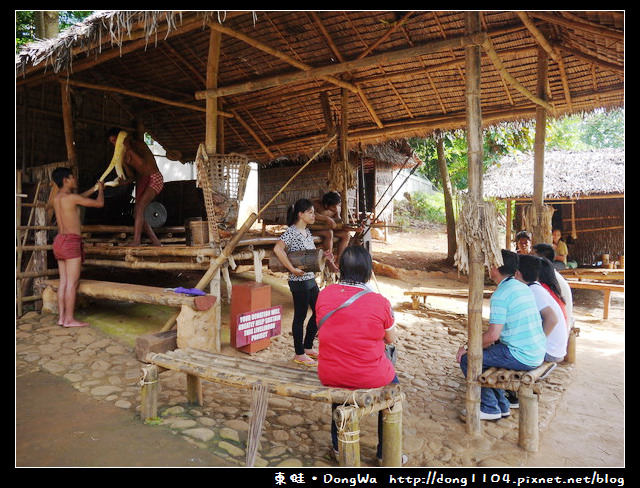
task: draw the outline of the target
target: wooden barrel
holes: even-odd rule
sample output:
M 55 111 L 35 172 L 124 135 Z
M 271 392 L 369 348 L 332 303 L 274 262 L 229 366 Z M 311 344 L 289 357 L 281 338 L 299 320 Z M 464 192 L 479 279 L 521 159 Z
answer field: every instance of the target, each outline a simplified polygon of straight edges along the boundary
M 307 272 L 317 272 L 321 271 L 323 262 L 323 253 L 321 249 L 312 250 L 294 251 L 287 254 L 288 258 L 295 267 Z M 270 257 L 268 266 L 270 271 L 279 272 L 287 272 L 289 271 L 280 261 L 274 252 Z
M 201 221 L 203 220 L 196 221 L 194 220 L 189 223 L 191 234 L 192 244 L 197 246 L 198 245 L 204 245 L 209 243 L 208 221 Z

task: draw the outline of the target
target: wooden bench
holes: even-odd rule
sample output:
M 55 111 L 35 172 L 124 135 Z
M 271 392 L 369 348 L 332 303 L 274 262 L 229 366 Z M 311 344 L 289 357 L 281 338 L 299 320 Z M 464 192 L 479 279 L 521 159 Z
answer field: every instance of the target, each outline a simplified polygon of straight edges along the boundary
M 218 298 L 209 294 L 193 296 L 172 291 L 165 288 L 134 284 L 81 279 L 77 289 L 77 296 L 96 299 L 161 305 L 180 308 L 180 312 L 176 318 L 177 328 L 177 347 L 192 346 L 199 346 L 208 350 L 220 350 L 220 335 L 214 331 L 216 321 L 214 307 Z M 57 298 L 57 290 L 59 286 L 59 280 L 45 280 L 46 287 L 42 294 L 43 306 L 42 313 L 58 313 Z
M 338 427 L 339 459 L 340 466 L 360 466 L 359 422 L 362 416 L 383 411 L 383 444 L 382 449 L 384 466 L 402 466 L 402 404 L 403 396 L 397 383 L 380 388 L 352 390 L 322 386 L 315 370 L 302 370 L 256 361 L 248 358 L 231 356 L 189 348 L 147 355 L 146 360 L 149 364 L 142 368 L 141 390 L 141 418 L 146 422 L 157 418 L 158 389 L 159 373 L 166 370 L 173 370 L 186 373 L 187 400 L 193 404 L 203 405 L 202 380 L 242 389 L 251 389 L 258 385 L 264 385 L 269 393 L 306 400 L 342 404 L 335 409 L 334 418 Z
M 604 302 L 603 319 L 608 319 L 610 304 L 610 296 L 612 291 L 620 292 L 624 292 L 624 284 L 614 284 L 602 282 L 571 280 L 566 280 L 572 289 L 580 289 L 599 290 L 604 292 Z
M 419 290 L 404 291 L 404 296 L 410 296 L 412 300 L 412 308 L 415 310 L 419 309 L 420 303 L 420 298 L 422 298 L 424 303 L 426 303 L 426 298 L 430 296 L 453 298 L 464 298 L 468 299 L 469 295 L 468 290 L 445 290 L 436 288 L 428 289 L 422 288 Z M 484 298 L 490 298 L 492 291 L 484 290 L 483 293 Z
M 557 367 L 557 363 L 551 362 L 545 362 L 539 367 L 529 371 L 519 371 L 490 367 L 479 376 L 478 381 L 482 387 L 497 388 L 517 392 L 519 403 L 519 446 L 530 452 L 537 452 L 539 444 L 538 417 L 538 397 L 542 390 L 541 382 Z

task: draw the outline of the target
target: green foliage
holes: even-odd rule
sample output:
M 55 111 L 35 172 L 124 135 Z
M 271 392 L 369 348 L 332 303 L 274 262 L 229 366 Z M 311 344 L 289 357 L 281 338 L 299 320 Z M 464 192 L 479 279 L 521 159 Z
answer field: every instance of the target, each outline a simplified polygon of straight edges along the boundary
M 394 222 L 398 225 L 403 226 L 407 226 L 415 221 L 427 221 L 441 223 L 446 223 L 444 200 L 443 194 L 429 194 L 422 192 L 414 192 L 403 200 L 394 202 Z
M 624 108 L 612 110 L 597 110 L 587 114 L 566 116 L 558 119 L 550 119 L 547 124 L 545 145 L 547 149 L 575 150 L 583 150 L 603 148 L 624 148 Z M 505 155 L 521 152 L 533 152 L 535 136 L 535 122 L 497 124 L 484 130 L 483 151 L 483 170 L 496 163 Z M 459 131 L 442 133 L 437 136 L 443 139 L 445 157 L 452 187 L 459 190 L 467 188 L 468 184 L 467 178 L 468 166 L 466 131 Z M 435 138 L 426 139 L 412 138 L 408 142 L 425 164 L 418 169 L 418 173 L 423 175 L 439 188 L 442 188 L 442 179 L 439 172 Z
M 19 52 L 21 46 L 25 44 L 36 40 L 36 26 L 35 11 L 16 11 L 16 52 Z M 80 22 L 93 13 L 93 11 L 59 11 L 59 30 L 60 32 L 76 23 Z

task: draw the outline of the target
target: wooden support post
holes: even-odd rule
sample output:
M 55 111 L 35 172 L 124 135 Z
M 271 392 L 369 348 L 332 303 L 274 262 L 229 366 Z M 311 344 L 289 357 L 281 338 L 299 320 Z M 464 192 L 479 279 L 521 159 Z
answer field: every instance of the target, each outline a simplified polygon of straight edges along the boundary
M 336 408 L 334 420 L 338 426 L 338 435 L 339 465 L 342 467 L 361 467 L 360 454 L 360 415 L 356 408 L 349 406 L 345 407 L 341 406 Z
M 141 419 L 146 422 L 157 418 L 158 414 L 157 410 L 158 400 L 158 367 L 155 365 L 149 365 L 142 368 L 141 389 Z
M 466 408 L 467 412 L 466 428 L 469 434 L 478 435 L 481 429 L 480 418 L 480 400 L 481 388 L 476 380 L 482 371 L 482 304 L 484 285 L 484 254 L 478 242 L 469 246 L 469 294 L 468 317 L 468 350 Z M 479 46 L 469 46 L 465 48 L 466 96 L 466 109 L 468 144 L 468 170 L 469 192 L 472 202 L 481 202 L 483 198 L 482 181 L 483 148 L 482 135 L 482 118 L 480 92 L 481 55 Z M 465 26 L 467 34 L 479 32 L 480 28 L 479 12 L 465 12 Z
M 574 327 L 572 327 L 569 333 L 568 343 L 567 348 L 567 353 L 564 360 L 568 363 L 575 363 L 576 359 L 576 341 L 579 330 Z
M 519 446 L 529 452 L 537 452 L 539 443 L 538 422 L 538 397 L 530 385 L 521 387 L 518 391 L 519 409 Z
M 544 199 L 544 159 L 546 128 L 546 109 L 542 106 L 536 105 L 536 127 L 534 147 L 534 173 L 533 196 L 533 204 L 535 211 L 536 218 L 533 223 L 532 234 L 532 244 L 545 243 L 551 242 L 551 236 L 543 235 L 542 223 Z M 537 96 L 543 100 L 546 100 L 546 92 L 548 68 L 548 55 L 541 46 L 538 50 Z
M 203 396 L 202 381 L 198 376 L 187 373 L 187 399 L 189 404 L 193 404 L 201 406 L 204 404 L 203 400 Z
M 387 409 L 383 410 L 383 434 L 382 457 L 384 467 L 398 467 L 402 466 L 402 420 L 403 410 L 402 401 L 396 403 Z

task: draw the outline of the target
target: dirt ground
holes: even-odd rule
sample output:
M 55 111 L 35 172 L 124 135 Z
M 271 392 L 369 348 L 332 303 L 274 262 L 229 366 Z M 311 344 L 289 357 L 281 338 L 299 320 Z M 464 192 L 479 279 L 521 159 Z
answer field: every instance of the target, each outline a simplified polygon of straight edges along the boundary
M 130 412 L 105 403 L 77 391 L 64 380 L 51 374 L 38 371 L 16 371 L 16 467 L 113 466 L 151 467 L 160 466 L 225 466 L 225 461 L 166 430 L 151 429 L 144 425 Z M 565 396 L 557 410 L 565 420 L 554 426 L 553 432 L 541 439 L 541 452 L 530 458 L 528 466 L 555 466 L 558 462 L 558 449 L 570 458 L 572 451 L 580 451 L 585 466 L 624 466 L 624 443 L 611 445 L 608 453 L 586 454 L 589 439 L 607 439 L 612 428 L 624 431 L 624 417 L 608 420 L 600 414 L 607 406 L 594 405 L 593 395 L 617 395 L 619 403 L 624 405 L 624 397 L 618 392 L 597 392 L 598 388 L 608 389 L 600 377 L 592 378 L 594 368 L 604 370 L 605 375 L 623 375 L 620 363 L 610 364 L 599 360 L 599 356 L 608 354 L 597 346 L 598 341 L 616 341 L 615 346 L 624 349 L 624 344 L 620 342 L 624 335 L 624 298 L 613 296 L 612 316 L 609 321 L 602 321 L 602 299 L 600 294 L 578 289 L 575 297 L 577 314 L 587 327 L 585 331 L 595 342 L 590 342 L 589 360 L 582 351 L 581 363 L 586 369 Z M 416 233 L 392 233 L 386 242 L 373 241 L 373 253 L 379 276 L 391 275 L 418 286 L 430 286 L 429 279 L 455 278 L 455 271 L 443 264 L 446 254 L 447 240 L 443 227 L 436 227 Z M 577 404 L 585 404 L 594 410 L 592 418 L 586 420 L 573 414 Z M 612 327 L 618 334 L 612 339 L 607 335 Z

